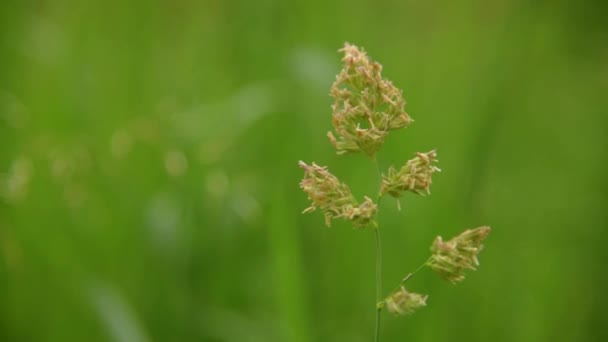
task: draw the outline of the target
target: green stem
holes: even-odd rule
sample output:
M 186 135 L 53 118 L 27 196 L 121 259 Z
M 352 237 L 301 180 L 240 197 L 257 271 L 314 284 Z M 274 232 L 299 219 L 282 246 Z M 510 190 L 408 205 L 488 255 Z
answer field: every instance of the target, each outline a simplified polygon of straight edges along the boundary
M 381 279 L 381 245 L 380 238 L 379 227 L 375 227 L 374 230 L 375 234 L 376 246 L 376 304 L 375 337 L 374 342 L 380 342 L 380 322 L 382 306 L 380 304 L 382 300 Z
M 382 291 L 381 266 L 382 262 L 381 258 L 382 252 L 381 247 L 381 243 L 379 227 L 378 225 L 374 225 L 376 253 L 376 302 L 375 329 L 375 335 L 374 342 L 380 342 L 380 327 L 381 313 L 383 305 L 381 305 L 382 299 Z M 381 188 L 382 182 L 382 177 L 377 159 L 374 156 L 374 163 L 376 167 L 377 172 L 380 184 L 379 185 Z M 381 194 L 379 190 L 376 201 L 376 205 L 380 205 L 379 204 L 381 198 Z

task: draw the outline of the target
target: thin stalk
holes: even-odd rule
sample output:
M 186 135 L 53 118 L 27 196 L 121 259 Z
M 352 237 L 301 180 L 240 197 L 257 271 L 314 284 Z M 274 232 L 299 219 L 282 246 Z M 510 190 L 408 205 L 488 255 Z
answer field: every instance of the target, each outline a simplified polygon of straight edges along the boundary
M 376 248 L 376 304 L 375 337 L 374 342 L 380 342 L 380 322 L 382 306 L 379 304 L 382 300 L 381 277 L 381 245 L 379 229 L 378 227 L 375 227 L 374 232 L 375 232 Z
M 374 225 L 375 240 L 376 252 L 376 277 L 375 281 L 376 285 L 376 304 L 375 327 L 375 335 L 374 342 L 380 342 L 380 333 L 381 313 L 383 305 L 380 304 L 382 300 L 382 275 L 381 271 L 382 261 L 382 255 L 380 234 L 380 230 L 378 225 Z M 382 178 L 378 162 L 375 156 L 373 160 L 376 167 L 377 172 L 379 180 L 379 185 L 381 188 L 382 182 Z M 376 201 L 377 206 L 378 205 L 382 196 L 379 190 Z

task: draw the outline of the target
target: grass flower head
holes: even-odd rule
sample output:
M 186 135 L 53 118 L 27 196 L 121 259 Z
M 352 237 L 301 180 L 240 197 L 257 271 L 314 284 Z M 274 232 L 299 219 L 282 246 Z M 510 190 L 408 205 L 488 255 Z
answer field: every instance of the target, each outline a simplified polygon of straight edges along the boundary
M 389 131 L 406 127 L 413 121 L 404 110 L 405 101 L 400 90 L 393 85 L 391 81 L 381 78 L 382 67 L 379 63 L 371 61 L 365 51 L 353 45 L 346 43 L 340 51 L 344 53 L 343 61 L 344 66 L 332 86 L 330 94 L 334 99 L 332 121 L 337 137 L 331 132 L 327 133 L 331 143 L 337 150 L 338 154 L 361 151 L 373 158 L 383 144 Z
M 416 153 L 416 157 L 410 160 L 398 170 L 391 166 L 388 171 L 388 175 L 383 175 L 381 190 L 381 194 L 387 193 L 393 197 L 397 198 L 401 196 L 403 192 L 409 191 L 418 194 L 429 194 L 432 181 L 432 173 L 442 171 L 433 164 L 437 162 L 437 154 L 435 150 L 425 153 Z
M 483 248 L 482 242 L 488 235 L 490 231 L 490 227 L 485 226 L 474 229 L 470 229 L 465 231 L 459 235 L 446 242 L 439 236 L 435 239 L 431 247 L 432 256 L 427 264 L 444 279 L 453 283 L 461 282 L 465 277 L 464 270 L 475 270 L 479 263 L 477 255 Z
M 426 306 L 426 300 L 429 296 L 415 293 L 407 291 L 402 285 L 397 291 L 393 292 L 390 296 L 385 299 L 384 303 L 388 311 L 393 314 L 398 315 L 406 315 L 411 314 L 417 309 L 421 307 Z
M 311 212 L 319 208 L 324 212 L 326 226 L 331 226 L 331 219 L 338 218 L 343 218 L 352 222 L 355 227 L 364 227 L 370 223 L 375 215 L 377 210 L 377 206 L 370 198 L 366 197 L 363 203 L 360 205 L 350 191 L 349 187 L 328 171 L 326 167 L 321 167 L 314 163 L 310 166 L 300 160 L 299 165 L 305 172 L 304 177 L 300 183 L 300 187 L 308 194 L 308 198 L 312 201 L 311 205 L 302 212 L 306 213 Z

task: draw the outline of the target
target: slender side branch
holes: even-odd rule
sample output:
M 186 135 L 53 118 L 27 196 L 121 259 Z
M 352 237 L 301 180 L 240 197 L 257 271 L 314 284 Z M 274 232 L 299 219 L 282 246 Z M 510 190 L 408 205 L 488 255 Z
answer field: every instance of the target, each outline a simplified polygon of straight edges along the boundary
M 411 277 L 420 271 L 423 267 L 428 265 L 428 264 L 431 259 L 431 257 L 429 257 L 425 262 L 420 265 L 417 269 L 412 272 L 407 274 L 401 281 L 400 283 L 395 290 L 406 284 L 405 283 L 411 278 Z
M 399 291 L 405 284 L 408 280 L 426 266 L 428 266 L 429 261 L 430 262 L 431 258 L 428 258 L 425 262 L 420 265 L 417 269 L 412 272 L 407 274 L 401 281 L 394 289 L 391 293 L 395 293 Z M 378 303 L 379 308 L 380 307 L 384 307 L 386 303 L 386 299 L 383 299 L 382 301 Z

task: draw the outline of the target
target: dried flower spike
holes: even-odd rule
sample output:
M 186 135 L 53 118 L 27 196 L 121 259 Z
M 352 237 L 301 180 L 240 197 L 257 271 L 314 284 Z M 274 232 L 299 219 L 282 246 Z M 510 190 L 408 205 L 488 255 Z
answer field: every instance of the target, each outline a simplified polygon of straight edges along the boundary
M 428 295 L 422 295 L 415 293 L 409 292 L 402 286 L 401 288 L 393 293 L 385 299 L 384 303 L 388 311 L 393 314 L 398 315 L 407 315 L 413 313 L 417 309 L 422 306 L 426 306 L 426 300 L 428 297 Z
M 376 250 L 376 273 L 375 329 L 374 342 L 380 341 L 381 312 L 385 308 L 391 313 L 397 315 L 407 315 L 426 305 L 427 296 L 407 291 L 404 285 L 418 271 L 428 266 L 448 281 L 455 283 L 463 280 L 465 270 L 475 270 L 478 265 L 477 255 L 483 248 L 482 243 L 491 230 L 488 226 L 466 231 L 446 242 L 439 236 L 435 239 L 431 248 L 432 256 L 413 272 L 402 279 L 395 291 L 385 298 L 382 293 L 382 273 L 380 228 L 374 220 L 378 209 L 376 204 L 367 196 L 360 205 L 347 186 L 329 172 L 327 168 L 314 164 L 308 165 L 300 160 L 299 165 L 305 172 L 300 185 L 312 203 L 303 213 L 311 212 L 319 208 L 324 214 L 326 223 L 329 227 L 332 219 L 341 218 L 352 222 L 355 227 L 373 226 Z M 332 120 L 334 131 L 327 134 L 331 143 L 336 149 L 338 154 L 353 152 L 362 152 L 370 157 L 378 167 L 376 155 L 391 131 L 407 127 L 413 121 L 404 110 L 405 104 L 401 91 L 381 76 L 382 66 L 369 58 L 364 50 L 346 43 L 340 51 L 344 53 L 343 62 L 344 66 L 332 86 L 330 94 L 334 98 Z M 432 181 L 432 174 L 441 171 L 437 166 L 437 152 L 433 150 L 426 153 L 419 153 L 398 169 L 390 167 L 386 175 L 381 174 L 377 201 L 385 194 L 398 198 L 408 191 L 422 195 L 429 194 Z
M 415 158 L 410 160 L 398 171 L 392 166 L 389 168 L 387 176 L 383 175 L 381 190 L 381 195 L 388 194 L 396 198 L 400 197 L 403 192 L 408 191 L 418 194 L 426 194 L 430 193 L 430 186 L 432 182 L 432 173 L 442 171 L 437 167 L 432 164 L 437 162 L 437 154 L 435 150 L 425 153 L 417 153 Z
M 364 227 L 371 222 L 377 211 L 377 207 L 370 198 L 366 197 L 364 202 L 360 206 L 347 185 L 341 182 L 324 167 L 319 166 L 314 163 L 310 166 L 300 160 L 299 165 L 305 172 L 304 177 L 299 186 L 307 193 L 309 198 L 312 202 L 311 206 L 305 209 L 304 213 L 312 212 L 318 207 L 324 212 L 326 226 L 331 226 L 331 219 L 336 218 L 343 218 L 352 222 L 355 227 Z
M 490 231 L 490 227 L 484 226 L 474 229 L 470 229 L 465 231 L 459 235 L 446 242 L 439 236 L 435 239 L 431 248 L 432 255 L 427 265 L 436 272 L 444 279 L 453 283 L 459 282 L 465 279 L 464 270 L 475 270 L 479 263 L 477 255 L 483 248 L 482 242 L 486 238 Z
M 404 110 L 405 101 L 400 90 L 389 81 L 381 77 L 382 66 L 378 63 L 371 61 L 364 50 L 346 43 L 340 51 L 344 53 L 343 61 L 345 66 L 337 76 L 330 93 L 334 100 L 332 122 L 338 137 L 328 131 L 328 138 L 339 154 L 362 151 L 373 158 L 382 145 L 389 131 L 406 127 L 413 121 Z

